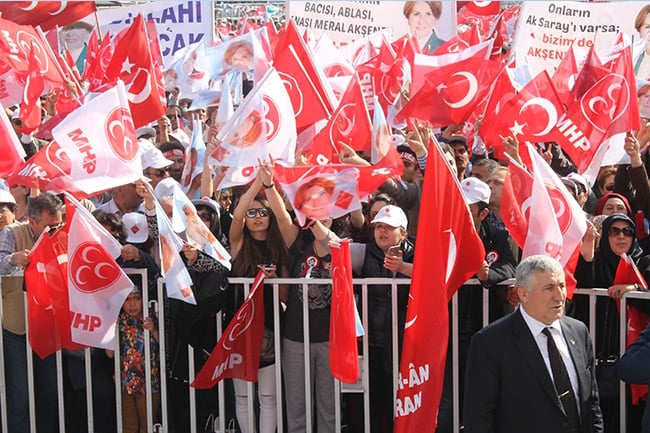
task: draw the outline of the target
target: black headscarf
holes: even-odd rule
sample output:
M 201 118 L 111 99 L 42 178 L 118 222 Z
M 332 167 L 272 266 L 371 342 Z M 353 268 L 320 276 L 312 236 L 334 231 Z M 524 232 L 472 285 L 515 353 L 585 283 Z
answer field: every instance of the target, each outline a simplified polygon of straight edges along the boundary
M 594 268 L 595 276 L 594 287 L 608 287 L 612 285 L 615 277 L 619 262 L 620 257 L 613 252 L 610 247 L 608 231 L 612 224 L 617 221 L 624 221 L 635 230 L 635 225 L 634 221 L 624 214 L 616 213 L 609 216 L 603 221 L 599 246 L 599 250 L 596 255 L 595 259 Z M 636 263 L 641 257 L 644 252 L 634 236 L 630 249 L 626 252 Z

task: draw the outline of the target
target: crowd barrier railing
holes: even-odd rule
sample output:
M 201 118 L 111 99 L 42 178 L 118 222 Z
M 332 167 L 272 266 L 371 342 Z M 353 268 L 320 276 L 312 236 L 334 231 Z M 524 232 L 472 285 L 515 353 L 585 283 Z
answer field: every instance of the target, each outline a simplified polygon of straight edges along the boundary
M 166 326 L 164 302 L 150 301 L 145 270 L 128 269 L 127 273 L 140 274 L 143 285 L 143 304 L 152 306 L 158 315 L 160 360 L 160 422 L 155 425 L 152 405 L 150 351 L 149 345 L 145 345 L 147 403 L 147 432 L 170 432 L 169 400 L 166 369 Z M 374 285 L 390 286 L 391 290 L 393 357 L 392 355 L 393 399 L 397 392 L 398 363 L 397 290 L 400 286 L 410 285 L 410 279 L 378 278 L 353 279 L 357 306 L 361 311 L 361 318 L 364 329 L 368 330 L 368 288 Z M 369 351 L 368 336 L 366 332 L 360 340 L 360 378 L 356 384 L 345 384 L 335 381 L 335 425 L 337 433 L 342 431 L 342 417 L 341 399 L 344 394 L 361 394 L 363 401 L 364 432 L 370 433 L 370 399 L 368 355 Z M 453 429 L 456 433 L 460 428 L 460 390 L 458 340 L 458 298 L 456 294 L 451 301 L 451 329 L 449 350 L 452 350 L 453 406 Z M 284 432 L 286 421 L 283 416 L 282 346 L 280 317 L 276 313 L 274 317 L 275 371 L 277 402 L 277 432 Z M 330 279 L 283 279 L 268 279 L 266 283 L 273 286 L 274 311 L 279 311 L 281 307 L 279 292 L 280 285 L 286 284 L 301 285 L 305 294 L 310 284 L 332 284 Z M 86 407 L 88 415 L 88 432 L 94 432 L 92 381 L 91 348 L 82 349 L 85 366 L 86 394 Z M 588 296 L 590 316 L 588 327 L 593 341 L 596 336 L 596 299 L 600 296 L 607 296 L 607 289 L 576 289 L 574 296 Z M 8 431 L 7 420 L 7 396 L 5 372 L 3 339 L 0 339 L 0 390 L 0 414 L 2 431 Z M 63 390 L 63 368 L 62 351 L 56 352 L 59 431 L 64 432 L 66 414 Z M 625 307 L 628 299 L 650 300 L 650 292 L 629 292 L 622 298 L 619 319 L 621 355 L 625 350 L 627 320 Z M 302 373 L 306 384 L 310 384 L 309 341 L 309 313 L 308 296 L 303 296 L 303 324 L 305 368 Z M 116 344 L 114 357 L 115 365 L 115 399 L 117 432 L 122 430 L 119 344 Z M 31 431 L 36 432 L 36 424 L 34 370 L 31 356 L 27 356 L 30 418 Z M 477 280 L 470 280 L 465 284 L 476 290 L 482 290 L 482 324 L 488 325 L 488 301 L 489 289 L 481 288 Z M 190 408 L 190 431 L 194 433 L 205 426 L 197 425 L 196 406 L 196 391 L 190 387 L 188 397 Z M 254 405 L 254 384 L 248 383 L 248 417 L 249 431 L 254 431 L 256 423 Z M 219 414 L 226 414 L 226 393 L 223 380 L 217 385 Z M 230 283 L 242 285 L 247 296 L 253 282 L 253 278 L 230 278 Z M 189 378 L 190 383 L 196 374 L 192 347 L 188 346 Z M 311 410 L 306 410 L 307 433 L 311 433 L 314 416 Z M 214 321 L 218 337 L 223 333 L 221 311 Z M 229 422 L 225 416 L 219 416 L 218 431 L 225 432 Z M 312 407 L 313 399 L 308 386 L 305 386 L 305 407 Z M 157 289 L 159 301 L 164 299 L 164 284 L 160 278 Z M 626 431 L 626 416 L 620 416 L 620 431 Z M 626 399 L 621 397 L 620 410 L 622 414 L 626 413 Z M 625 395 L 625 384 L 620 382 L 621 395 Z M 28 355 L 32 353 L 27 339 L 26 351 Z M 0 301 L 0 320 L 3 316 L 3 305 Z M 503 286 L 511 285 L 512 280 L 499 284 Z M 25 315 L 27 315 L 27 299 L 25 294 Z M 144 308 L 145 318 L 148 314 L 148 308 Z M 145 338 L 149 338 L 149 332 L 145 330 Z

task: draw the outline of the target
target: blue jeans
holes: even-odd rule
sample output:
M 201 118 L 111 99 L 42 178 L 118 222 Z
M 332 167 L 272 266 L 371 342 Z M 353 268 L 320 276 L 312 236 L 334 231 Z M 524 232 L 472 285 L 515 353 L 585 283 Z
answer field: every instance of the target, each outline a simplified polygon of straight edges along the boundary
M 29 395 L 27 373 L 26 335 L 15 334 L 3 329 L 3 337 L 6 389 L 7 393 L 8 433 L 30 433 L 29 416 Z M 37 432 L 58 432 L 58 415 L 56 373 L 56 364 L 55 355 L 51 355 L 42 361 L 38 356 L 32 354 L 34 362 L 35 394 L 36 398 Z

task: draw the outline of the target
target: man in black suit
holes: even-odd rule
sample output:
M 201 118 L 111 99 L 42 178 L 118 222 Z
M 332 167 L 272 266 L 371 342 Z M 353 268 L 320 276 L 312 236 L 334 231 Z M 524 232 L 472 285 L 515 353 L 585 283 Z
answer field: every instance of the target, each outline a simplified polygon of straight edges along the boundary
M 466 370 L 464 406 L 465 433 L 489 432 L 508 433 L 536 433 L 561 432 L 580 433 L 603 432 L 603 425 L 596 380 L 592 344 L 587 329 L 583 323 L 564 315 L 566 296 L 565 276 L 561 264 L 548 256 L 531 256 L 520 262 L 516 272 L 516 285 L 521 304 L 518 310 L 481 330 L 473 336 Z

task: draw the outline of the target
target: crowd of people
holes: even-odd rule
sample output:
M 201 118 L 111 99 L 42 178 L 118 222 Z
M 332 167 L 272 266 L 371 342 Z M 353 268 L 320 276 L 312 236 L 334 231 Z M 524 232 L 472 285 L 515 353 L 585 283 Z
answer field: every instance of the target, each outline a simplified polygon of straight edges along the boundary
M 643 419 L 644 405 L 628 405 L 628 414 L 619 414 L 619 399 L 631 400 L 629 389 L 620 395 L 618 377 L 631 383 L 650 384 L 649 327 L 619 360 L 619 300 L 628 292 L 645 290 L 638 282 L 616 280 L 620 260 L 632 260 L 646 281 L 650 278 L 650 121 L 642 119 L 642 130 L 628 132 L 624 146 L 631 163 L 602 167 L 593 186 L 556 143 L 539 143 L 536 150 L 555 172 L 588 219 L 574 274 L 578 287 L 608 288 L 608 295 L 596 301 L 596 340 L 592 343 L 585 325 L 590 323 L 587 297 L 567 299 L 564 269 L 555 260 L 541 255 L 522 259 L 522 250 L 509 233 L 500 207 L 510 159 L 522 162 L 516 135 L 501 137 L 509 159 L 497 159 L 476 134 L 471 141 L 462 134 L 463 123 L 436 129 L 417 123 L 392 132 L 404 168 L 400 175 L 389 178 L 356 209 L 343 217 L 331 218 L 326 210 L 335 186 L 331 180 L 317 178 L 302 185 L 292 202 L 277 182 L 275 161 L 261 161 L 256 177 L 245 186 L 219 187 L 227 168 L 204 161 L 186 161 L 192 128 L 201 128 L 208 156 L 217 148 L 216 106 L 192 107 L 192 101 L 171 88 L 165 114 L 152 125 L 137 129 L 143 173 L 141 179 L 83 201 L 99 223 L 122 244 L 119 266 L 147 270 L 147 285 L 137 277 L 118 318 L 120 375 L 114 378 L 114 351 L 91 349 L 94 431 L 115 433 L 115 381 L 120 381 L 123 432 L 142 432 L 147 428 L 147 379 L 151 383 L 153 422 L 160 422 L 161 376 L 166 377 L 170 432 L 189 432 L 191 411 L 189 398 L 190 363 L 198 372 L 217 342 L 215 315 L 221 310 L 227 324 L 244 300 L 243 286 L 228 283 L 228 277 L 253 277 L 261 270 L 267 278 L 332 278 L 330 243 L 349 238 L 354 277 L 411 278 L 417 243 L 436 241 L 417 238 L 423 182 L 430 153 L 440 151 L 458 182 L 486 255 L 475 276 L 480 286 L 488 289 L 489 328 L 482 329 L 483 291 L 467 284 L 458 290 L 458 345 L 463 423 L 467 432 L 526 431 L 617 432 L 620 416 L 628 416 L 628 431 L 650 431 L 650 414 Z M 241 379 L 226 380 L 227 417 L 236 419 L 239 432 L 276 432 L 277 408 L 282 405 L 288 433 L 304 432 L 309 418 L 319 433 L 335 432 L 335 381 L 328 367 L 332 284 L 279 285 L 280 309 L 275 310 L 273 284 L 264 285 L 264 337 L 256 387 L 257 427 L 248 425 L 249 385 Z M 61 228 L 66 216 L 61 196 L 18 185 L 0 187 L 0 274 L 2 278 L 4 372 L 9 433 L 30 431 L 23 270 L 30 265 L 30 253 L 41 233 Z M 400 284 L 397 295 L 397 318 L 393 317 L 390 286 L 378 285 L 368 288 L 368 345 L 371 432 L 393 432 L 393 344 L 401 351 L 410 287 Z M 223 244 L 231 255 L 231 271 L 197 246 L 185 241 L 180 255 L 193 281 L 195 306 L 157 295 L 162 245 L 156 213 L 159 208 L 173 218 L 174 206 L 171 190 L 178 185 L 196 208 L 196 214 L 212 237 Z M 37 432 L 58 432 L 57 368 L 54 356 L 33 357 Z M 65 418 L 66 432 L 87 430 L 86 385 L 82 351 L 63 351 L 65 408 L 79 416 Z M 415 30 L 428 25 L 426 33 L 414 31 L 421 49 L 432 50 L 442 42 L 430 27 L 440 18 L 441 2 L 409 2 L 403 13 Z M 452 358 L 449 350 L 437 423 L 439 433 L 453 432 Z M 196 391 L 196 423 L 202 427 L 218 413 L 217 389 Z M 280 316 L 283 400 L 276 399 L 274 318 Z M 347 395 L 344 418 L 350 431 L 363 431 L 362 403 Z M 29 158 L 46 143 L 22 132 L 15 108 L 7 112 Z M 344 147 L 339 160 L 350 165 L 370 165 L 370 155 Z M 165 334 L 160 333 L 156 305 L 165 309 Z M 649 303 L 629 301 L 632 306 L 650 316 Z M 304 320 L 308 320 L 309 356 L 305 356 Z M 165 339 L 165 371 L 161 369 L 159 345 Z M 306 387 L 310 387 L 314 409 L 305 406 Z M 397 322 L 398 340 L 393 342 L 391 325 Z M 260 118 L 247 120 L 262 133 Z M 301 225 L 294 210 L 301 211 L 308 220 Z M 305 295 L 310 317 L 303 317 Z M 145 285 L 150 304 L 142 302 Z M 307 361 L 311 377 L 303 377 Z M 513 279 L 517 282 L 509 286 L 499 283 Z M 143 356 L 148 344 L 152 357 Z M 188 346 L 195 348 L 190 360 Z

